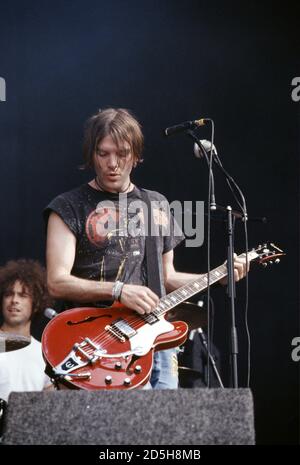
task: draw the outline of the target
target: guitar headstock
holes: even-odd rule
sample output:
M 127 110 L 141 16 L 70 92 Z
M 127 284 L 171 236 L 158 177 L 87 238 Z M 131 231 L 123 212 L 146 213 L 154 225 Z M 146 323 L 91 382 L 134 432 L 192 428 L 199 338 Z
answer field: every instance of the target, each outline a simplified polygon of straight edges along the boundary
M 269 263 L 270 265 L 277 264 L 280 262 L 282 256 L 286 255 L 281 249 L 274 244 L 272 243 L 266 243 L 262 245 L 260 245 L 254 250 L 250 252 L 250 256 L 252 252 L 254 255 L 253 259 L 260 264 L 265 267 L 267 267 Z

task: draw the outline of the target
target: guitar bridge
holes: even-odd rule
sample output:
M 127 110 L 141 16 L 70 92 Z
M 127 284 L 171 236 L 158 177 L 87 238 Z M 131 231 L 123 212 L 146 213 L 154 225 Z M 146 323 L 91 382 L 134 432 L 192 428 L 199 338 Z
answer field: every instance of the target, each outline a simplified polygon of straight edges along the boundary
M 106 350 L 101 349 L 101 348 L 88 338 L 87 337 L 80 343 L 75 343 L 72 350 L 70 352 L 61 363 L 54 367 L 53 371 L 56 376 L 64 376 L 68 374 L 73 371 L 83 367 L 89 364 L 93 364 L 100 358 L 106 354 Z M 88 353 L 87 350 L 90 350 L 92 347 L 92 354 Z

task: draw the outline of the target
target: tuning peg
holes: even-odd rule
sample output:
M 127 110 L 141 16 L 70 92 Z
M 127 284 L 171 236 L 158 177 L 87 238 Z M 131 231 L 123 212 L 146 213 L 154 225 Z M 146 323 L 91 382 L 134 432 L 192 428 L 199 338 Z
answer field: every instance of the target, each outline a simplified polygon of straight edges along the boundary
M 275 261 L 275 265 L 276 264 L 280 263 L 280 259 L 278 257 Z
M 263 264 L 262 262 L 262 266 L 266 268 L 268 265 L 265 261 Z

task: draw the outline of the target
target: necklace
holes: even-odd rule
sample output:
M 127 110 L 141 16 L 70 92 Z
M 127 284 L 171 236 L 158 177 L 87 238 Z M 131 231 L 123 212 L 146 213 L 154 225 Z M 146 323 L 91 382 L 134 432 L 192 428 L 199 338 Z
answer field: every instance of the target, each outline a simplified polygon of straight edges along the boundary
M 95 184 L 96 184 L 100 191 L 104 192 L 104 191 L 98 180 L 98 179 L 97 175 L 94 179 L 95 180 Z M 131 180 L 129 180 L 129 182 L 126 188 L 118 192 L 120 193 L 124 193 L 128 192 L 128 191 L 131 186 Z

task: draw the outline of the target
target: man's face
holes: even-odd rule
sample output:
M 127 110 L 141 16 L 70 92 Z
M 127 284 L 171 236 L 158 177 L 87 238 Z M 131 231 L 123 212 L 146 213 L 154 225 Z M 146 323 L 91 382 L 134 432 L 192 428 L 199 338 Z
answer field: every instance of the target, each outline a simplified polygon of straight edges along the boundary
M 3 296 L 2 303 L 2 313 L 4 321 L 6 324 L 12 327 L 16 327 L 28 323 L 31 317 L 32 311 L 32 297 L 29 291 L 20 281 L 16 281 L 11 287 L 7 289 Z
M 125 141 L 118 146 L 115 143 L 109 134 L 100 141 L 94 155 L 94 167 L 97 177 L 98 183 L 103 190 L 110 192 L 122 192 L 128 187 L 130 180 L 130 174 L 132 170 L 134 162 L 134 158 L 129 144 Z

